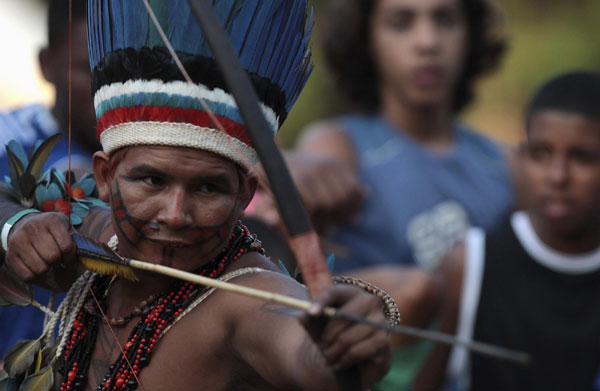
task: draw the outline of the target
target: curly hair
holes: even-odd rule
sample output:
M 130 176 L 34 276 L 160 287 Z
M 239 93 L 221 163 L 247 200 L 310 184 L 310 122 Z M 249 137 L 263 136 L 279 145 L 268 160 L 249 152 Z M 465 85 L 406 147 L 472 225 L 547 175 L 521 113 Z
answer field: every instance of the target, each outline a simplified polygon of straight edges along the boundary
M 322 25 L 321 36 L 325 58 L 332 72 L 339 89 L 350 105 L 363 111 L 374 111 L 379 104 L 377 71 L 372 57 L 370 41 L 370 20 L 375 7 L 375 0 L 333 0 L 329 10 L 327 22 Z M 463 69 L 455 88 L 453 99 L 453 108 L 455 113 L 459 112 L 471 102 L 474 96 L 474 84 L 479 77 L 497 67 L 506 49 L 506 36 L 498 34 L 500 19 L 496 11 L 487 0 L 460 0 L 467 20 L 467 49 Z

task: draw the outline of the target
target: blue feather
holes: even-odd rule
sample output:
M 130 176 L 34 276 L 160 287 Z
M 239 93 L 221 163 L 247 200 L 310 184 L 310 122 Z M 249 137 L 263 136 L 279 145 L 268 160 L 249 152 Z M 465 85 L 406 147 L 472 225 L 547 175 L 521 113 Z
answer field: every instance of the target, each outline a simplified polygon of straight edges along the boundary
M 93 256 L 113 261 L 119 261 L 120 257 L 117 255 L 107 246 L 87 238 L 77 233 L 70 234 L 71 235 L 76 245 L 78 254 L 82 255 L 83 253 L 87 256 Z
M 212 0 L 213 6 L 218 18 L 224 26 L 244 68 L 250 73 L 267 79 L 281 89 L 286 99 L 285 106 L 288 112 L 307 80 L 313 67 L 309 65 L 310 49 L 309 41 L 312 29 L 312 10 L 307 18 L 307 0 Z M 92 71 L 108 53 L 121 49 L 130 48 L 138 50 L 144 46 L 163 45 L 159 39 L 141 0 L 88 0 L 88 28 L 90 63 Z M 188 5 L 186 0 L 152 0 L 151 4 L 155 13 L 175 50 L 189 54 L 212 57 L 210 49 Z
M 128 21 L 127 27 L 123 29 L 123 43 L 122 47 L 129 47 L 138 48 L 147 44 L 148 39 L 147 35 L 149 19 L 148 17 L 144 18 L 140 18 L 139 15 L 146 15 L 147 11 L 141 0 L 131 1 L 124 7 L 122 7 L 123 20 Z M 135 23 L 131 23 L 131 21 L 135 21 Z
M 284 264 L 281 260 L 278 260 L 278 263 L 280 267 L 284 274 L 285 274 L 289 277 L 293 277 L 291 275 Z
M 11 140 L 6 146 L 6 149 L 10 150 L 18 159 L 24 168 L 27 167 L 28 161 L 27 155 L 26 155 L 22 146 L 19 142 L 15 140 Z
M 326 261 L 326 265 L 330 271 L 334 271 L 333 270 L 335 266 L 335 254 L 333 253 L 331 253 L 327 256 Z

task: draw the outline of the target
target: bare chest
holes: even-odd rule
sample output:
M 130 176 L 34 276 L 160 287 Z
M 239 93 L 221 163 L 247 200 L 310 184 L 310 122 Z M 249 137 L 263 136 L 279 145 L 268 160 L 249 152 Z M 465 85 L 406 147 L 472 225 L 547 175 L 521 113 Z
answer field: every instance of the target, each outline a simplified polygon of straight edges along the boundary
M 200 310 L 199 307 L 175 325 L 155 343 L 151 354 L 144 354 L 144 347 L 139 348 L 135 355 L 129 355 L 129 362 L 124 364 L 123 381 L 133 386 L 138 385 L 137 389 L 146 391 L 161 390 L 195 390 L 202 389 L 221 390 L 230 389 L 229 385 L 234 383 L 248 371 L 245 365 L 236 356 L 235 351 L 230 344 L 227 331 L 211 309 L 210 302 Z M 114 368 L 115 363 L 122 362 L 123 351 L 130 340 L 136 321 L 126 327 L 113 330 L 104 324 L 99 327 L 97 340 L 93 351 L 89 369 L 86 390 L 97 390 L 99 386 L 117 381 Z M 142 368 L 136 377 L 129 374 L 139 367 Z

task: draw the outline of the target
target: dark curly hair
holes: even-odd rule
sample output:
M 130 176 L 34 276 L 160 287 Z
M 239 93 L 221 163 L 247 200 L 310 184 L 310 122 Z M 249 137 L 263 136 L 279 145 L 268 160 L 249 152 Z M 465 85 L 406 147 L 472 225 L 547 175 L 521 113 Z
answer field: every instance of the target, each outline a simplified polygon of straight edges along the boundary
M 377 0 L 332 0 L 326 20 L 321 26 L 322 43 L 326 60 L 343 95 L 352 107 L 364 111 L 372 111 L 378 108 L 379 102 L 377 87 L 377 73 L 372 58 L 369 40 L 370 32 L 370 19 Z M 478 77 L 496 68 L 506 48 L 506 37 L 498 34 L 498 26 L 500 19 L 494 8 L 485 0 L 460 0 L 467 20 L 467 50 L 462 73 L 455 88 L 453 103 L 454 112 L 459 112 L 472 101 L 474 95 L 473 88 Z

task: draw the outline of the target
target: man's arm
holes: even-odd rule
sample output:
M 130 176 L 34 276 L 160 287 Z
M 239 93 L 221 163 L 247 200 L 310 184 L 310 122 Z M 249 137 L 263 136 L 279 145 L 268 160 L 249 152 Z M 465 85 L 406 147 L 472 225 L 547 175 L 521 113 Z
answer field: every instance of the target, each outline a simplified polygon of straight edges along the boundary
M 337 319 L 328 321 L 323 324 L 313 318 L 307 317 L 303 319 L 304 326 L 297 320 L 301 312 L 278 305 L 258 302 L 254 299 L 238 299 L 232 323 L 236 325 L 231 346 L 236 348 L 240 357 L 262 377 L 275 386 L 284 389 L 336 389 L 337 385 L 334 371 L 357 366 L 363 386 L 369 386 L 383 377 L 389 368 L 391 353 L 390 345 L 385 331 Z M 322 306 L 329 305 L 337 307 L 344 311 L 380 322 L 385 322 L 380 299 L 353 286 L 332 286 L 313 300 Z M 247 277 L 240 277 L 236 283 L 308 299 L 307 291 L 295 281 L 279 273 L 261 273 Z
M 449 334 L 455 334 L 456 330 L 459 309 L 462 286 L 465 252 L 464 244 L 460 244 L 445 257 L 437 272 L 438 272 L 445 288 L 440 316 L 440 331 Z M 415 390 L 431 391 L 441 389 L 445 379 L 447 363 L 453 346 L 437 343 L 414 381 L 413 388 Z
M 8 185 L 4 182 L 0 182 L 0 230 L 9 219 L 17 213 L 27 208 L 18 203 L 15 199 L 11 197 L 10 192 Z M 2 249 L 2 253 L 4 256 L 4 249 Z

